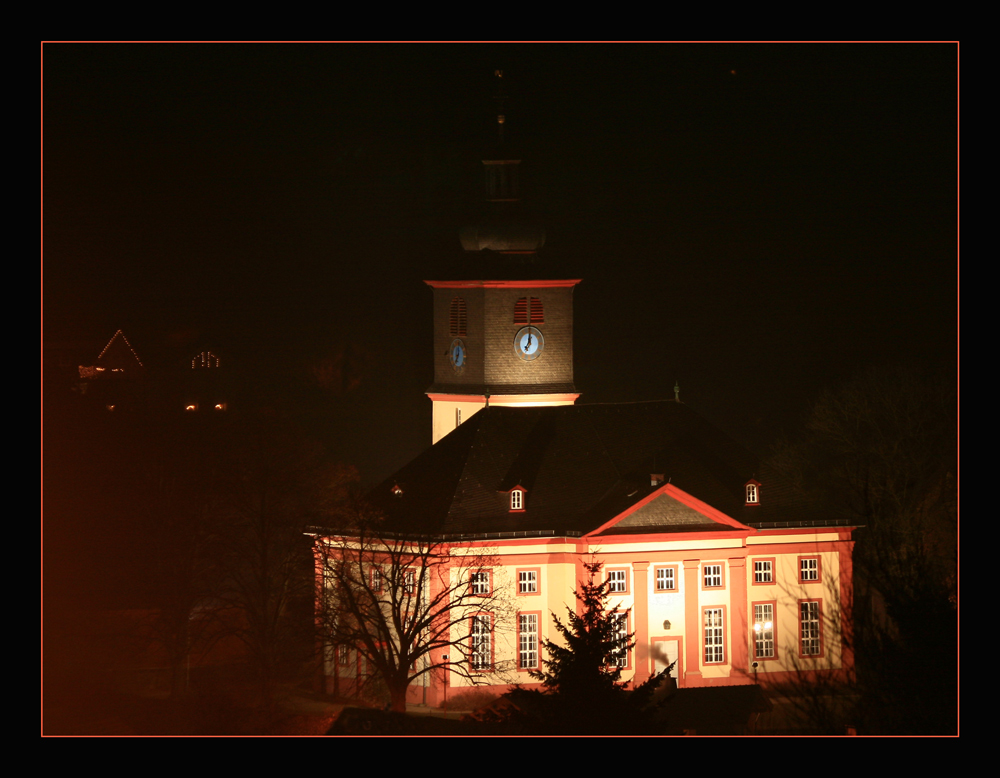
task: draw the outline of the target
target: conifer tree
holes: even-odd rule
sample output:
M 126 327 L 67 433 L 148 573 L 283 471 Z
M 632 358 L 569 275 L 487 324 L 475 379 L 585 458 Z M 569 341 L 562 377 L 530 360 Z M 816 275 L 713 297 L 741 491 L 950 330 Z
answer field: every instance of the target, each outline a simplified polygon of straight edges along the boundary
M 542 683 L 542 691 L 515 688 L 507 695 L 520 712 L 520 725 L 530 731 L 563 733 L 622 734 L 655 731 L 651 706 L 654 690 L 670 669 L 655 675 L 635 689 L 629 689 L 629 682 L 622 681 L 623 659 L 635 646 L 634 634 L 628 633 L 626 627 L 629 610 L 609 606 L 610 583 L 601 576 L 602 562 L 595 561 L 583 564 L 589 576 L 574 593 L 582 608 L 579 614 L 568 606 L 566 622 L 553 613 L 553 623 L 563 642 L 542 641 L 548 659 L 543 661 L 543 670 L 531 672 L 531 676 Z
M 635 645 L 634 637 L 622 630 L 622 622 L 627 623 L 628 611 L 615 606 L 609 610 L 607 605 L 610 594 L 608 581 L 601 579 L 602 562 L 584 563 L 589 577 L 575 594 L 582 607 L 582 614 L 567 607 L 567 620 L 565 624 L 556 614 L 552 616 L 555 628 L 563 638 L 564 644 L 545 639 L 543 646 L 549 659 L 543 661 L 543 670 L 530 673 L 548 692 L 589 699 L 606 696 L 625 689 L 625 684 L 621 680 L 622 668 L 618 663 Z

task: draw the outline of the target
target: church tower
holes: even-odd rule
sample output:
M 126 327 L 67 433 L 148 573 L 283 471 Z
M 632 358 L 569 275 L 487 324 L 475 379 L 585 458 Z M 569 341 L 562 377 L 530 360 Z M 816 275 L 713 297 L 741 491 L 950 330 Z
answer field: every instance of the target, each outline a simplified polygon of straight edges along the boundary
M 579 396 L 573 382 L 573 289 L 580 280 L 548 277 L 536 257 L 545 242 L 545 231 L 522 205 L 520 188 L 520 158 L 505 141 L 503 71 L 496 71 L 498 144 L 482 159 L 485 175 L 485 207 L 476 223 L 461 228 L 460 238 L 468 270 L 448 280 L 426 280 L 434 295 L 434 384 L 426 391 L 433 403 L 433 444 L 487 405 L 518 406 L 572 405 Z

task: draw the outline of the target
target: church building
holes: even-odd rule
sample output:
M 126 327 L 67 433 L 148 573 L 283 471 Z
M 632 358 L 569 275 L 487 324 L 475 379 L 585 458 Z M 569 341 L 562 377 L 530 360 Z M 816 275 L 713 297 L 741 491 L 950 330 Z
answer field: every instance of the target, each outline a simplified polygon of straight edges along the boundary
M 635 648 L 619 659 L 624 679 L 639 683 L 669 665 L 678 688 L 775 683 L 818 676 L 847 680 L 853 668 L 845 606 L 852 596 L 852 528 L 818 518 L 748 452 L 678 399 L 620 404 L 579 404 L 573 373 L 573 292 L 579 278 L 550 277 L 541 262 L 526 262 L 544 245 L 545 233 L 520 208 L 519 159 L 502 144 L 484 160 L 488 208 L 480 222 L 461 231 L 462 248 L 496 270 L 469 275 L 426 280 L 433 291 L 433 385 L 426 391 L 433 404 L 432 446 L 373 490 L 369 498 L 390 528 L 445 540 L 454 549 L 490 549 L 496 564 L 475 584 L 507 595 L 505 613 L 477 612 L 467 628 L 469 673 L 427 673 L 408 690 L 412 700 L 437 704 L 476 682 L 501 692 L 514 682 L 533 685 L 529 672 L 543 667 L 543 641 L 559 638 L 551 618 L 577 606 L 574 592 L 586 578 L 585 563 L 600 560 L 614 600 L 626 614 L 621 629 L 634 634 Z M 324 671 L 341 687 L 365 673 L 364 663 L 347 648 Z

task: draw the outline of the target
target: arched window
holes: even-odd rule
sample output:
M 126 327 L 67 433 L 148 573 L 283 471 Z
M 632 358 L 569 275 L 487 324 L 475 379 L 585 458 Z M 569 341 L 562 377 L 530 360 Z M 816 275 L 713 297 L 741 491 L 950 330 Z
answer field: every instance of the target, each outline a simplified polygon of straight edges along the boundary
M 510 511 L 519 511 L 524 510 L 524 490 L 520 489 L 513 489 L 510 493 Z
M 753 479 L 746 484 L 746 505 L 760 505 L 760 482 Z
M 219 368 L 219 358 L 213 353 L 209 351 L 203 351 L 193 357 L 191 363 L 192 369 L 205 368 Z
M 540 324 L 544 323 L 544 316 L 542 303 L 540 298 L 530 297 L 519 298 L 515 305 L 514 316 L 514 324 Z
M 450 327 L 450 332 L 452 336 L 467 336 L 467 319 L 466 304 L 464 299 L 456 297 L 451 301 L 449 321 Z

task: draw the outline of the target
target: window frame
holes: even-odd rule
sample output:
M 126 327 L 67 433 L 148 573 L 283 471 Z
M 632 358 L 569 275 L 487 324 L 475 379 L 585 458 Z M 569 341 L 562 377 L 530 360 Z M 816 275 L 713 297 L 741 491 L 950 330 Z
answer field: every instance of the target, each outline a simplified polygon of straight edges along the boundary
M 385 590 L 385 577 L 381 567 L 374 565 L 369 568 L 369 582 L 371 591 L 376 594 L 382 594 Z
M 760 505 L 761 499 L 761 483 L 754 479 L 750 479 L 745 485 L 746 506 L 756 506 Z
M 629 567 L 619 566 L 607 568 L 608 594 L 627 595 L 631 593 Z M 621 581 L 623 588 L 619 590 L 614 588 L 616 582 L 612 582 L 612 574 L 623 574 L 623 580 Z
M 631 626 L 631 609 L 618 613 L 618 625 L 617 636 L 627 636 L 632 633 Z M 631 669 L 632 650 L 626 649 L 621 656 L 615 658 L 610 666 L 624 672 Z
M 715 561 L 701 563 L 701 575 L 700 577 L 702 590 L 724 590 L 726 587 L 726 567 L 725 562 Z M 707 581 L 709 574 L 707 569 L 711 567 L 719 567 L 719 584 L 709 584 Z
M 415 597 L 417 590 L 417 581 L 416 571 L 413 569 L 406 569 L 402 571 L 401 591 L 404 597 Z
M 517 648 L 517 670 L 522 673 L 540 669 L 541 663 L 541 627 L 542 611 L 522 611 L 518 613 L 516 644 Z M 522 619 L 534 618 L 533 644 L 526 649 L 522 644 L 523 636 L 533 634 L 524 630 Z M 525 651 L 534 653 L 534 664 L 529 665 L 523 663 L 522 659 Z
M 823 659 L 825 652 L 825 646 L 823 624 L 823 600 L 818 598 L 804 598 L 797 601 L 798 635 L 798 654 L 800 659 Z M 811 606 L 815 604 L 815 619 L 810 612 L 809 624 L 816 623 L 816 636 L 806 636 L 805 631 L 807 620 L 804 616 L 804 606 Z M 817 648 L 815 652 L 808 653 L 804 651 L 807 639 L 816 641 Z
M 525 504 L 526 490 L 520 487 L 511 488 L 509 495 L 509 508 L 510 512 L 525 512 Z
M 822 583 L 822 560 L 820 554 L 811 554 L 809 555 L 801 555 L 797 557 L 798 583 L 805 585 Z M 803 578 L 803 563 L 812 560 L 816 561 L 815 578 Z
M 766 557 L 764 558 L 753 558 L 751 561 L 751 573 L 752 577 L 751 584 L 754 586 L 773 586 L 776 582 L 775 572 L 776 570 L 776 557 Z M 758 575 L 757 564 L 765 564 L 769 565 L 768 574 L 769 580 L 757 581 Z
M 495 665 L 495 642 L 493 638 L 494 624 L 494 614 L 487 612 L 473 614 L 470 618 L 469 625 L 469 664 L 471 672 L 480 673 L 492 673 Z M 488 665 L 480 666 L 482 652 L 480 647 L 484 641 L 489 652 Z M 477 624 L 480 628 L 484 621 L 489 626 L 485 632 L 477 632 Z M 477 647 L 477 638 L 480 642 Z
M 726 605 L 710 605 L 701 607 L 701 656 L 702 664 L 706 666 L 722 666 L 727 664 L 726 640 L 727 636 L 726 626 L 727 620 Z M 719 629 L 719 637 L 718 646 L 721 659 L 717 660 L 709 660 L 708 653 L 710 647 L 708 629 Z M 707 624 L 706 620 L 709 612 L 719 613 L 720 624 Z M 713 639 L 712 647 L 714 648 L 716 644 Z
M 654 592 L 659 593 L 678 592 L 679 570 L 679 565 L 655 565 L 653 578 L 654 586 Z M 672 586 L 668 588 L 660 588 L 660 571 L 672 571 Z
M 515 573 L 517 584 L 516 596 L 540 596 L 541 592 L 541 587 L 540 583 L 541 575 L 541 567 L 530 567 L 528 568 L 516 568 Z M 534 574 L 533 582 L 534 586 L 534 591 L 530 591 L 522 590 L 522 585 L 521 574 L 526 574 L 530 573 Z
M 470 573 L 469 580 L 470 596 L 487 597 L 492 595 L 493 591 L 493 577 L 492 570 L 477 570 Z M 485 591 L 479 591 L 482 587 L 482 582 L 477 579 L 481 576 L 485 576 Z
M 776 661 L 778 657 L 777 624 L 776 616 L 777 610 L 777 601 L 772 599 L 767 601 L 756 601 L 751 603 L 751 637 L 753 660 L 758 661 Z M 757 622 L 757 607 L 770 607 L 771 625 L 770 633 L 771 653 L 767 655 L 758 652 L 758 633 L 755 628 L 758 623 L 765 624 L 766 622 Z M 766 631 L 762 626 L 762 632 Z

